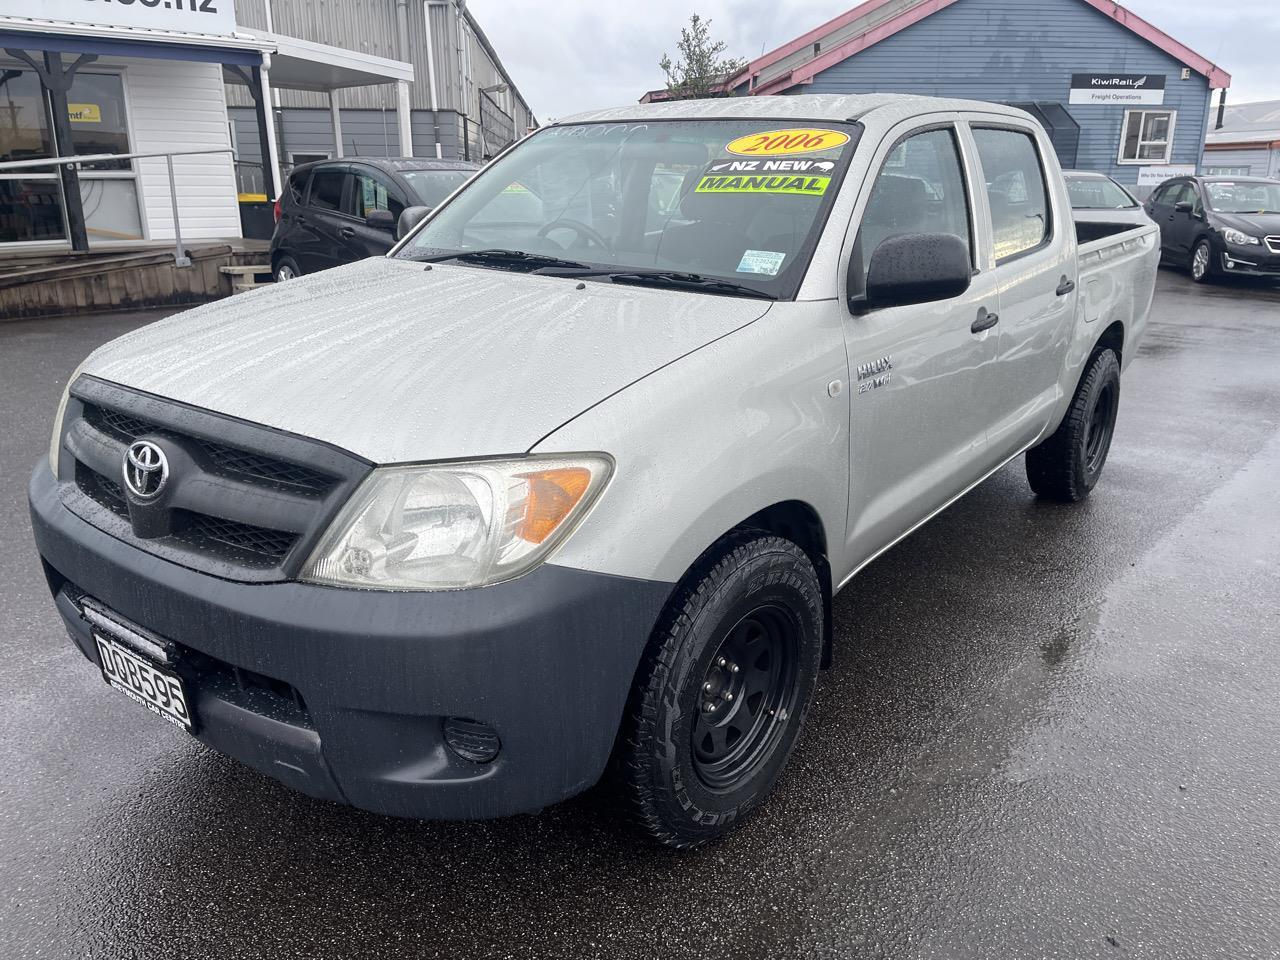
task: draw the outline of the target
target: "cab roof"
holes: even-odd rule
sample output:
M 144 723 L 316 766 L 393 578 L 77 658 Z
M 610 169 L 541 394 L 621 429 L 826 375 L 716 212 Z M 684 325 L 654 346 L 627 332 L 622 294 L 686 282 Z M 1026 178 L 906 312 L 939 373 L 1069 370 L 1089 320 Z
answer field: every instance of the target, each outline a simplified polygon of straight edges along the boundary
M 853 95 L 823 94 L 721 98 L 673 101 L 625 106 L 585 112 L 560 119 L 555 125 L 666 119 L 767 119 L 838 122 L 860 120 L 876 112 L 900 113 L 904 118 L 912 114 L 959 111 L 977 111 L 1027 118 L 1031 116 L 1020 110 L 991 102 L 899 94 L 877 93 Z

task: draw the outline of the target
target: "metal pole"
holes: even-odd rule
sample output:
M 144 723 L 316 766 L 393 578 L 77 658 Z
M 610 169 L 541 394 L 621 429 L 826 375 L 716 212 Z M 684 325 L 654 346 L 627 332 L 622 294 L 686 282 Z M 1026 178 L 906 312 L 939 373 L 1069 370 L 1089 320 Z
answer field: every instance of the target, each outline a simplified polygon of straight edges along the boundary
M 181 238 L 178 209 L 176 197 L 176 185 L 172 155 L 166 155 L 170 192 L 171 208 L 175 240 L 175 267 L 189 267 L 192 263 L 191 259 L 185 254 Z

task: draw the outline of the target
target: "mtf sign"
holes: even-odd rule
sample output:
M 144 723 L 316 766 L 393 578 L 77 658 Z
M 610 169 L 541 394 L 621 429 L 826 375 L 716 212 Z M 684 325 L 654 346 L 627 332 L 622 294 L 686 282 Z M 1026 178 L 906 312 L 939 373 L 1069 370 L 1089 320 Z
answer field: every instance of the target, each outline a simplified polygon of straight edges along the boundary
M 236 30 L 234 0 L 38 0 L 0 0 L 0 16 L 104 26 L 120 26 L 216 35 L 230 35 Z

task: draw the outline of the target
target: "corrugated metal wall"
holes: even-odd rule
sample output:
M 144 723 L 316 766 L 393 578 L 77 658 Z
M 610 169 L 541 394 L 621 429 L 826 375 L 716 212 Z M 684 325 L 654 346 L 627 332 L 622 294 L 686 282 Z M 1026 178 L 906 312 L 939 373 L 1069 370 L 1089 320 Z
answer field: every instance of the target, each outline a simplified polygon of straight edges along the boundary
M 414 66 L 415 80 L 411 85 L 411 106 L 415 111 L 431 109 L 427 48 L 427 9 L 430 9 L 438 108 L 479 120 L 479 88 L 506 82 L 502 66 L 491 57 L 466 16 L 459 18 L 455 0 L 427 3 L 422 0 L 407 0 L 406 9 L 408 28 L 407 44 L 400 45 L 395 0 L 235 0 L 237 23 L 266 30 L 268 2 L 275 32 L 387 58 L 409 61 Z M 342 90 L 335 95 L 340 107 L 359 109 L 394 109 L 396 104 L 393 84 Z M 513 85 L 506 94 L 493 94 L 521 134 L 536 122 L 532 113 Z M 327 96 L 303 91 L 280 90 L 280 107 L 328 108 Z M 228 103 L 237 107 L 253 105 L 244 88 L 233 85 L 228 88 Z M 454 131 L 451 138 L 442 133 L 442 142 L 459 136 Z M 448 122 L 461 125 L 456 116 Z
M 1048 101 L 1063 103 L 1081 127 L 1077 167 L 1107 172 L 1123 183 L 1135 185 L 1139 166 L 1118 164 L 1124 106 L 1068 105 L 1071 73 L 1093 72 L 1157 74 L 1167 77 L 1164 106 L 1177 111 L 1171 163 L 1199 163 L 1204 141 L 1209 103 L 1208 79 L 1193 71 L 1189 80 L 1180 80 L 1181 63 L 1080 0 L 961 0 L 821 73 L 812 84 L 790 92 L 816 93 L 884 91 L 969 98 L 999 102 Z
M 1224 150 L 1207 149 L 1204 156 L 1204 166 L 1207 172 L 1211 172 L 1210 168 L 1249 168 L 1248 176 L 1280 176 L 1280 149 L 1273 150 L 1263 143 L 1255 147 L 1247 147 Z

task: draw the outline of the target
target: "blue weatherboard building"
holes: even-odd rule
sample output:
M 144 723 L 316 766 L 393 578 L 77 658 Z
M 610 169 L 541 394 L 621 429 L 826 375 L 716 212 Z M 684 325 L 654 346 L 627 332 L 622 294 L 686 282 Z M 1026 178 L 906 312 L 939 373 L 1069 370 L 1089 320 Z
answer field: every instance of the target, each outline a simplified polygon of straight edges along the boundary
M 870 0 L 751 62 L 724 86 L 735 95 L 896 92 L 978 99 L 1016 105 L 1035 114 L 1049 131 L 1063 167 L 1103 171 L 1143 195 L 1167 177 L 1200 170 L 1206 136 L 1213 127 L 1213 90 L 1226 91 L 1231 77 L 1219 67 L 1111 0 Z

